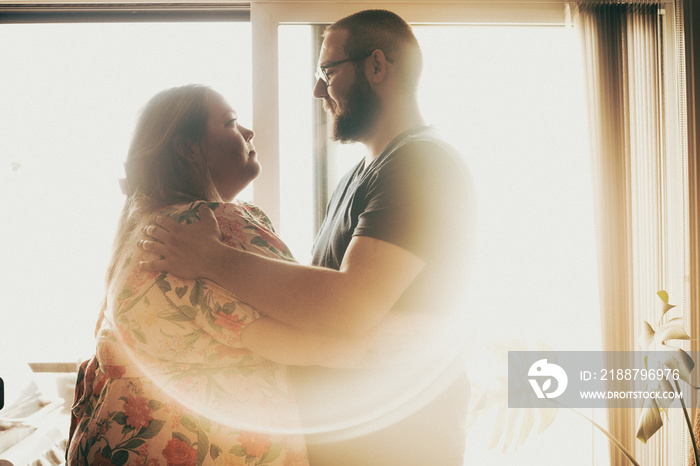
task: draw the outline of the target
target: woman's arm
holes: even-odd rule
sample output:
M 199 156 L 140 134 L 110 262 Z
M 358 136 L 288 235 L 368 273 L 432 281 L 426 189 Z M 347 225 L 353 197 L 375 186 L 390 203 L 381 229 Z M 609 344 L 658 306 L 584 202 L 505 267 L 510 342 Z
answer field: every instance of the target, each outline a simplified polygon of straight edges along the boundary
M 370 237 L 358 236 L 351 240 L 339 270 L 305 266 L 239 250 L 221 242 L 219 228 L 211 211 L 204 207 L 199 210 L 202 220 L 192 225 L 182 225 L 164 216 L 157 217 L 159 226 L 150 225 L 146 233 L 157 241 L 140 240 L 140 248 L 165 258 L 139 262 L 143 270 L 168 271 L 187 278 L 205 277 L 217 283 L 268 315 L 293 326 L 316 332 L 330 332 L 345 336 L 362 335 L 381 321 L 425 265 L 422 259 L 396 245 Z

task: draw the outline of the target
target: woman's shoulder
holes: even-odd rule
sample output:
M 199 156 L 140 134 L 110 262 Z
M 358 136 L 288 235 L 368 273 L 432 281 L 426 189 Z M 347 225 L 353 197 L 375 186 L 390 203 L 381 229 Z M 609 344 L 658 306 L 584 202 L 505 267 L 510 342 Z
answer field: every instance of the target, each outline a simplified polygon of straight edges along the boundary
M 220 207 L 226 204 L 217 202 L 201 200 L 199 200 L 186 203 L 170 205 L 158 211 L 159 215 L 165 215 L 174 219 L 181 223 L 191 224 L 199 220 L 199 208 L 203 205 L 208 206 L 216 214 L 217 210 L 221 211 Z
M 272 224 L 268 216 L 258 207 L 251 203 L 235 201 L 233 202 L 218 202 L 212 201 L 199 200 L 188 203 L 175 204 L 165 207 L 157 213 L 168 216 L 182 223 L 190 224 L 199 220 L 199 208 L 203 205 L 208 206 L 214 213 L 218 220 L 225 218 L 231 220 L 241 220 L 248 221 L 252 220 L 262 223 L 268 228 L 274 231 Z
M 237 204 L 245 211 L 245 212 L 256 220 L 261 223 L 267 228 L 273 232 L 275 232 L 274 227 L 270 219 L 264 211 L 259 207 L 251 203 L 247 202 L 241 202 Z

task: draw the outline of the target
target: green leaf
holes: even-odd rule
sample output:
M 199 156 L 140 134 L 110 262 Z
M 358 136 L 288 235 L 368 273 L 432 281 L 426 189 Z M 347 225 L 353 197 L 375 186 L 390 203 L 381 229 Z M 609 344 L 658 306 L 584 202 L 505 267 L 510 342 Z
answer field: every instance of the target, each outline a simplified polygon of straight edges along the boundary
M 148 343 L 147 342 L 145 334 L 141 331 L 137 329 L 132 329 L 131 331 L 135 338 L 140 342 L 144 344 Z
M 247 453 L 245 449 L 242 445 L 234 445 L 228 452 L 237 456 L 241 456 L 242 457 L 247 455 Z
M 662 363 L 671 370 L 678 370 L 679 378 L 695 389 L 700 389 L 700 387 L 693 386 L 691 382 L 691 374 L 695 364 L 692 358 L 682 349 L 678 348 L 674 348 L 674 350 L 668 352 L 668 354 Z
M 163 293 L 167 293 L 167 292 L 171 291 L 172 288 L 170 284 L 167 280 L 165 280 L 166 274 L 162 274 L 156 279 L 156 283 Z
M 201 280 L 197 280 L 194 285 L 190 295 L 190 302 L 193 306 L 197 306 L 201 303 L 204 292 L 206 288 L 205 284 Z
M 197 432 L 197 423 L 196 419 L 192 416 L 188 414 L 185 414 L 181 416 L 180 420 L 183 427 L 192 432 L 195 433 Z
M 129 454 L 128 451 L 122 450 L 118 450 L 120 451 L 115 452 L 111 458 L 111 461 L 113 465 L 117 466 L 121 466 L 125 464 L 127 462 Z
M 210 455 L 213 460 L 216 460 L 217 458 L 223 451 L 221 448 L 214 444 L 211 444 L 210 449 Z
M 639 337 L 640 342 L 640 346 L 644 349 L 653 349 L 653 345 L 655 340 L 655 332 L 652 326 L 646 321 L 644 321 L 642 327 L 642 332 Z
M 191 321 L 192 319 L 186 315 L 182 313 L 178 312 L 163 312 L 158 315 L 159 318 L 172 322 L 180 322 Z
M 222 310 L 224 314 L 229 315 L 233 314 L 235 312 L 236 308 L 236 303 L 234 302 L 228 302 L 223 305 L 223 306 Z
M 176 287 L 175 290 L 177 297 L 181 299 L 186 293 L 188 289 L 188 285 L 187 285 L 183 287 Z
M 150 301 L 147 296 L 144 296 L 144 302 L 146 306 L 150 306 Z
M 192 443 L 188 437 L 181 433 L 177 432 L 172 432 L 172 437 L 184 442 L 190 446 L 192 446 Z
M 187 346 L 190 346 L 194 344 L 199 338 L 202 335 L 198 332 L 193 332 L 184 337 L 183 343 Z
M 149 401 L 148 406 L 154 411 L 161 409 L 163 407 L 163 403 L 157 400 L 153 399 Z
M 208 322 L 214 329 L 219 330 L 222 328 L 215 323 L 215 319 L 213 313 L 205 313 L 205 316 Z
M 125 413 L 126 412 L 116 412 L 112 418 L 117 424 L 121 425 L 125 425 L 126 423 L 127 417 Z
M 656 333 L 657 334 L 656 338 L 663 343 L 669 340 L 689 340 L 691 339 L 684 330 L 682 320 L 679 316 L 670 320 L 659 328 Z
M 663 420 L 661 414 L 661 410 L 656 400 L 650 398 L 643 401 L 642 410 L 637 430 L 636 437 L 645 444 L 663 425 Z
M 497 408 L 494 418 L 496 419 L 487 448 L 492 449 L 501 444 L 504 452 L 511 447 L 517 447 L 521 445 L 533 434 L 535 418 L 539 418 L 539 432 L 543 431 L 552 424 L 558 412 L 557 407 L 533 409 L 508 409 L 508 385 L 506 377 L 501 376 L 492 378 L 489 388 L 483 390 L 479 397 L 475 397 L 475 406 L 470 409 L 470 422 L 472 426 L 479 415 Z M 528 344 L 524 340 L 510 339 L 496 341 L 488 345 L 489 352 L 508 364 L 508 351 L 526 351 L 530 349 Z M 545 345 L 538 342 L 541 351 L 552 351 Z
M 121 448 L 129 450 L 135 450 L 146 442 L 144 440 L 137 438 L 133 438 L 126 442 Z
M 671 309 L 675 307 L 675 305 L 669 304 L 669 297 L 667 292 L 663 290 L 662 290 L 658 292 L 657 293 L 662 302 L 660 306 L 660 309 L 661 319 L 663 319 L 664 315 Z
M 134 431 L 135 430 L 134 427 L 127 425 L 125 425 L 122 429 L 122 435 L 124 436 L 129 433 Z
M 134 292 L 130 286 L 129 285 L 125 285 L 118 296 L 119 300 L 125 300 L 133 296 Z
M 208 302 L 208 300 L 205 295 L 205 298 L 200 301 L 200 307 L 203 312 L 207 314 L 212 312 L 212 310 Z
M 138 438 L 149 439 L 155 437 L 160 431 L 165 424 L 164 420 L 153 419 L 146 428 L 139 431 L 136 436 Z
M 661 325 L 655 330 L 648 322 L 644 321 L 639 339 L 641 348 L 650 351 L 658 351 L 662 346 L 669 346 L 665 344 L 669 340 L 690 340 L 682 325 L 682 318 L 676 317 Z
M 665 290 L 661 290 L 657 292 L 657 294 L 661 300 L 665 303 L 668 303 L 669 298 L 668 294 Z
M 255 236 L 250 242 L 251 244 L 262 247 L 266 248 L 270 247 L 269 243 L 259 236 Z
M 197 314 L 197 310 L 192 307 L 187 305 L 180 305 L 182 306 L 178 306 L 178 310 L 190 320 L 195 318 Z
M 197 460 L 197 464 L 202 464 L 209 450 L 209 440 L 206 434 L 202 428 L 198 432 L 198 438 L 197 442 L 198 442 L 197 448 L 198 452 Z
M 270 463 L 276 460 L 280 455 L 282 451 L 282 443 L 273 443 L 270 447 L 267 453 L 262 456 L 258 464 Z
M 199 424 L 202 429 L 208 433 L 211 429 L 211 423 L 209 419 L 205 417 L 200 417 L 199 420 Z
M 108 445 L 106 445 L 102 451 L 103 456 L 108 459 L 111 458 L 112 452 L 111 447 Z

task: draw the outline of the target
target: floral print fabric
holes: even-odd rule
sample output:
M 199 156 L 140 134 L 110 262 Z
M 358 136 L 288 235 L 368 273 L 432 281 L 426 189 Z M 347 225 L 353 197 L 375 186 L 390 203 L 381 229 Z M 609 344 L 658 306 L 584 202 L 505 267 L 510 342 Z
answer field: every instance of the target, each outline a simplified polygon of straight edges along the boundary
M 136 268 L 141 252 L 136 246 L 137 236 L 134 232 L 108 292 L 107 308 L 98 333 L 96 356 L 82 365 L 78 375 L 67 464 L 162 465 L 308 465 L 303 438 L 298 432 L 299 422 L 285 367 L 257 356 L 241 345 L 240 336 L 244 327 L 263 315 L 214 283 L 204 280 L 187 280 L 166 274 L 143 272 Z M 231 246 L 274 258 L 293 260 L 287 248 L 274 233 L 267 217 L 256 207 L 245 204 L 210 204 L 218 220 L 225 242 Z M 194 222 L 200 202 L 168 209 L 162 212 L 186 223 Z

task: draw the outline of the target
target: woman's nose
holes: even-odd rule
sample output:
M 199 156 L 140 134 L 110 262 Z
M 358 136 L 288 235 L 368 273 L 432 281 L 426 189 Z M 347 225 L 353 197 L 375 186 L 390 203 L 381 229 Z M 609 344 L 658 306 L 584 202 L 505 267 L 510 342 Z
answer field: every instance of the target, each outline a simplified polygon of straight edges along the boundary
M 248 128 L 242 127 L 242 132 L 245 140 L 249 142 L 250 141 L 254 138 L 255 134 L 253 130 Z

